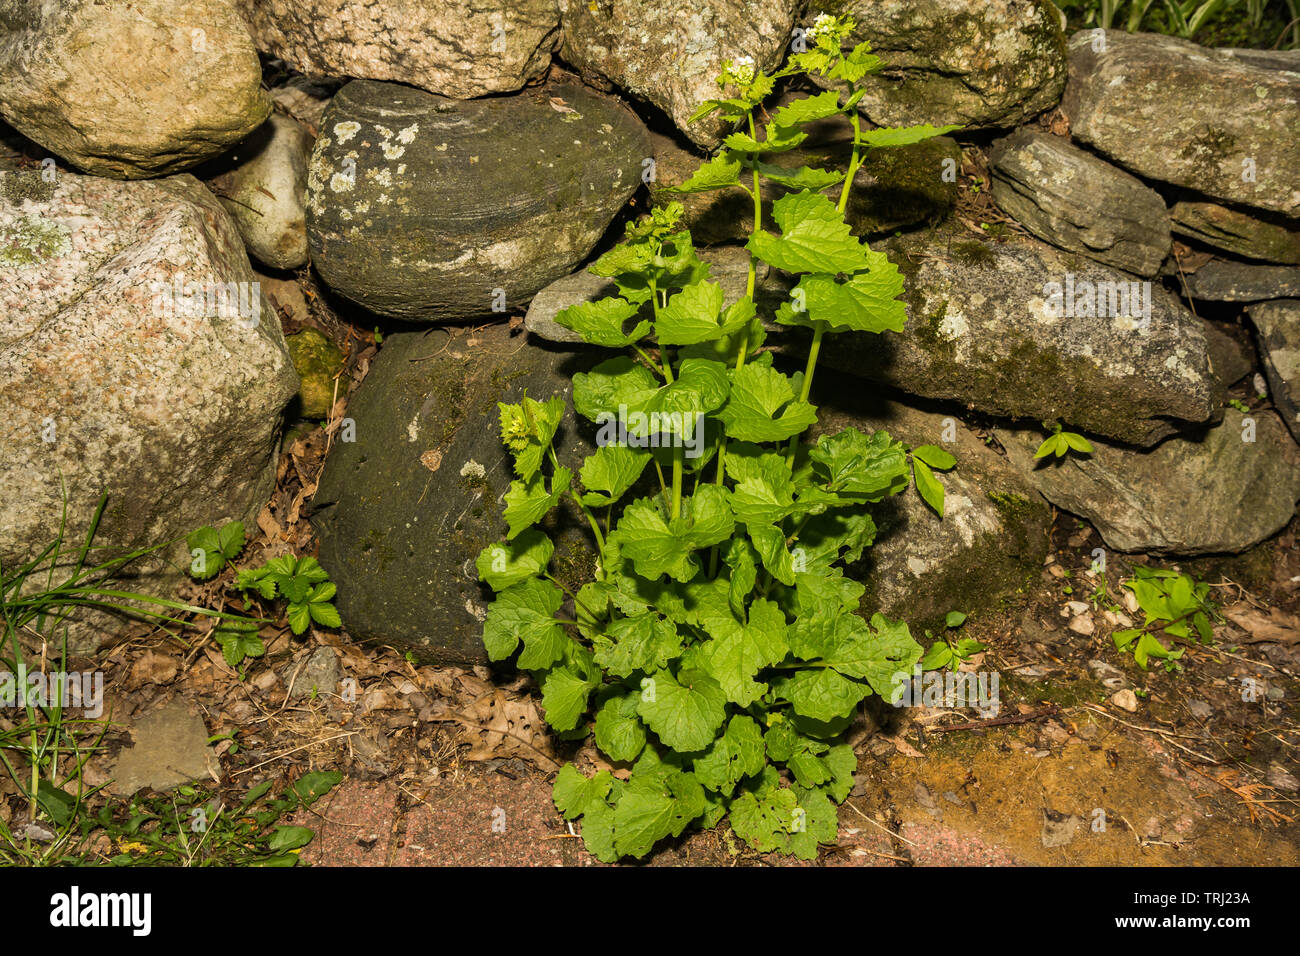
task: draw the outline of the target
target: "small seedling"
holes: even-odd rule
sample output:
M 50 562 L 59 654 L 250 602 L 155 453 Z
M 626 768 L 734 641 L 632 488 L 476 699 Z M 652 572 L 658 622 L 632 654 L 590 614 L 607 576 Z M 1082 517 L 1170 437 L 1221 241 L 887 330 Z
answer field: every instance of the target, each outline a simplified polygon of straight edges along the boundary
M 1035 454 L 1035 459 L 1041 459 L 1053 454 L 1059 459 L 1072 451 L 1082 454 L 1092 454 L 1094 450 L 1090 443 L 1081 435 L 1063 430 L 1061 423 L 1044 423 L 1044 427 L 1050 429 L 1051 433 L 1040 445 Z
M 954 671 L 976 654 L 986 649 L 985 645 L 971 638 L 960 638 L 954 641 L 946 634 L 943 640 L 936 640 L 931 646 L 920 663 L 924 670 L 948 669 Z M 962 627 L 968 616 L 961 612 L 953 611 L 946 614 L 945 623 L 950 632 Z M 926 636 L 934 640 L 934 635 L 927 629 Z
M 1208 598 L 1209 584 L 1195 582 L 1188 574 L 1139 566 L 1132 577 L 1121 584 L 1133 592 L 1145 616 L 1142 627 L 1117 630 L 1112 636 L 1117 649 L 1123 651 L 1131 649 L 1139 666 L 1146 670 L 1148 660 L 1153 658 L 1163 661 L 1167 671 L 1172 673 L 1182 668 L 1177 662 L 1184 654 L 1182 648 L 1168 648 L 1155 637 L 1158 630 L 1171 637 L 1189 640 L 1194 631 L 1201 644 L 1213 642 L 1212 616 L 1216 611 Z

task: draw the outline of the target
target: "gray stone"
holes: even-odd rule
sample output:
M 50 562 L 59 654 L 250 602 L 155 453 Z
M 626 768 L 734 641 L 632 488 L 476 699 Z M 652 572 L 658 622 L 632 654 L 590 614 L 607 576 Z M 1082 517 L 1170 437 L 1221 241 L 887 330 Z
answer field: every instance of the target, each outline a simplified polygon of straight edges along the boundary
M 1007 451 L 1008 459 L 1053 505 L 1091 521 L 1109 547 L 1121 551 L 1176 555 L 1240 552 L 1271 536 L 1290 521 L 1300 494 L 1300 449 L 1274 413 L 1264 411 L 1247 414 L 1228 408 L 1223 422 L 1195 439 L 1172 438 L 1145 452 L 1093 439 L 1093 455 L 1035 460 L 1033 456 L 1044 435 L 1041 430 L 999 430 L 995 433 Z
M 113 778 L 106 789 L 120 797 L 128 797 L 143 789 L 162 791 L 208 776 L 215 770 L 208 745 L 208 731 L 203 721 L 182 698 L 175 698 L 161 708 L 137 720 L 130 720 L 129 726 L 134 742 L 120 752 L 111 771 Z
M 1059 247 L 1141 276 L 1154 276 L 1171 249 L 1170 226 L 1163 198 L 1139 180 L 1073 145 L 1068 140 L 1034 129 L 1023 129 L 994 144 L 991 156 L 993 197 L 1001 207 L 1035 235 Z
M 1300 264 L 1300 230 L 1293 220 L 1274 222 L 1231 208 L 1211 203 L 1183 201 L 1177 203 L 1170 209 L 1171 227 L 1175 234 L 1245 258 L 1290 265 Z
M 851 41 L 869 40 L 886 69 L 865 81 L 867 92 L 858 109 L 872 121 L 885 127 L 927 122 L 935 125 L 960 124 L 968 128 L 1011 128 L 1058 104 L 1067 76 L 1065 45 L 1058 18 L 1050 5 L 1031 0 L 985 0 L 977 5 L 964 0 L 852 0 L 842 4 L 816 3 L 812 6 L 851 11 L 858 24 Z
M 222 161 L 232 167 L 210 183 L 235 221 L 249 253 L 266 266 L 283 270 L 296 269 L 308 263 L 308 251 L 305 220 L 307 165 L 313 142 L 311 135 L 295 120 L 274 114 L 267 122 Z
M 288 690 L 289 699 L 296 700 L 319 696 L 337 694 L 340 677 L 340 665 L 337 652 L 332 648 L 325 645 L 314 650 L 305 660 L 300 671 L 297 662 L 285 668 L 281 676 Z
M 1206 341 L 1207 349 L 1213 374 L 1225 388 L 1232 386 L 1252 371 L 1253 367 L 1252 359 L 1246 348 L 1234 338 L 1219 329 L 1212 321 L 1202 321 L 1202 328 Z
M 955 177 L 949 182 L 943 177 L 946 169 L 960 169 L 961 149 L 950 137 L 938 137 L 910 146 L 868 150 L 855 179 L 845 217 L 858 236 L 869 236 L 892 232 L 903 227 L 940 220 L 952 210 L 959 188 Z M 698 243 L 746 242 L 753 229 L 753 200 L 745 190 L 738 187 L 702 193 L 675 193 L 669 188 L 688 180 L 703 161 L 666 137 L 653 135 L 656 181 L 650 184 L 651 204 L 661 206 L 678 201 L 684 208 L 683 224 L 691 230 L 693 239 Z M 793 169 L 803 165 L 845 171 L 850 156 L 852 135 L 847 120 L 824 127 L 824 134 L 780 155 L 778 164 Z M 764 223 L 772 224 L 772 202 L 788 190 L 765 179 L 761 184 Z M 838 187 L 827 194 L 838 198 Z
M 822 355 L 827 364 L 925 397 L 956 400 L 991 414 L 1033 420 L 1060 420 L 1077 429 L 1136 444 L 1151 444 L 1188 422 L 1204 422 L 1216 412 L 1218 384 L 1211 373 L 1202 326 L 1195 316 L 1159 287 L 1149 287 L 1151 318 L 1122 315 L 1097 319 L 1084 307 L 1095 298 L 1109 310 L 1109 295 L 1085 295 L 1096 283 L 1132 283 L 1132 277 L 1029 238 L 999 244 L 973 239 L 953 229 L 910 234 L 879 244 L 901 268 L 906 280 L 907 323 L 902 334 L 840 334 Z
M 819 403 L 819 422 L 813 434 L 832 434 L 851 426 L 868 433 L 882 429 L 909 446 L 936 444 L 957 458 L 956 469 L 935 474 L 945 489 L 945 513 L 941 520 L 921 499 L 914 488 L 872 507 L 878 530 L 875 543 L 848 573 L 868 586 L 863 607 L 907 620 L 913 628 L 941 627 L 948 611 L 972 612 L 991 608 L 1039 572 L 1046 553 L 1051 510 L 1033 488 L 975 435 L 950 416 L 874 397 L 852 387 L 851 381 L 819 372 L 812 397 Z
M 217 155 L 247 136 L 266 119 L 272 106 L 260 87 L 261 69 L 251 38 L 228 0 L 140 0 L 128 4 L 81 0 L 10 0 L 0 5 L 0 116 L 29 138 L 89 173 L 115 178 L 136 179 L 183 171 Z
M 559 14 L 555 0 L 389 0 L 379 4 L 370 0 L 236 0 L 259 48 L 284 60 L 301 72 L 406 83 L 448 97 L 467 98 L 517 90 L 546 71 L 559 36 Z
M 1170 36 L 1084 29 L 1070 38 L 1070 77 L 1063 103 L 1073 137 L 1140 176 L 1194 190 L 1207 196 L 1295 216 L 1300 214 L 1300 186 L 1295 175 L 1296 137 L 1300 124 L 1300 73 L 1274 69 L 1250 60 Z
M 583 341 L 577 333 L 556 323 L 555 316 L 569 306 L 619 294 L 612 280 L 600 277 L 583 270 L 552 283 L 536 295 L 529 305 L 524 324 L 532 334 L 553 342 L 575 344 Z M 749 255 L 745 249 L 733 245 L 698 249 L 699 258 L 710 265 L 710 279 L 720 283 L 725 293 L 724 303 L 728 306 L 744 296 L 747 287 Z M 785 297 L 788 288 L 785 283 L 769 278 L 771 270 L 766 263 L 759 262 L 756 271 L 756 294 L 760 303 L 767 300 L 771 309 L 775 309 L 776 299 Z
M 344 297 L 379 314 L 416 321 L 450 321 L 487 315 L 526 303 L 538 290 L 570 272 L 590 252 L 620 207 L 640 183 L 641 164 L 649 149 L 640 120 L 618 102 L 577 85 L 560 84 L 510 97 L 458 102 L 394 84 L 354 81 L 333 98 L 309 164 L 307 228 L 312 260 L 323 279 Z M 564 99 L 568 112 L 556 110 L 551 98 Z
M 772 70 L 782 61 L 802 0 L 695 0 L 686 4 L 647 3 L 594 3 L 589 0 L 560 0 L 563 29 L 562 57 L 585 74 L 605 78 L 627 92 L 660 108 L 694 143 L 715 146 L 727 131 L 726 124 L 712 116 L 694 124 L 688 121 L 702 101 L 719 96 L 716 79 L 722 71 L 722 62 L 750 55 L 759 70 Z
M 1296 439 L 1300 442 L 1300 300 L 1283 300 L 1258 304 L 1249 308 L 1248 313 L 1256 329 L 1256 342 L 1262 359 L 1271 397 L 1275 407 Z
M 125 549 L 176 540 L 198 527 L 239 518 L 252 523 L 272 488 L 281 414 L 298 385 L 276 317 L 256 284 L 236 228 L 216 198 L 190 175 L 147 182 L 126 183 L 63 172 L 53 185 L 30 173 L 0 173 L 0 484 L 0 557 L 6 565 L 38 553 L 57 535 L 63 504 L 59 482 L 66 481 L 70 544 L 84 536 L 102 489 L 110 496 L 95 545 Z M 182 577 L 160 560 L 139 565 L 131 588 L 162 594 Z M 189 564 L 183 543 L 165 557 Z
M 314 136 L 319 131 L 324 114 L 332 98 L 347 81 L 309 77 L 298 75 L 289 78 L 282 84 L 271 89 L 269 94 L 277 109 L 306 125 Z
M 1240 302 L 1255 302 L 1272 299 L 1300 297 L 1300 268 L 1288 266 L 1258 265 L 1224 260 L 1214 260 L 1186 276 L 1188 294 L 1195 299 L 1207 301 Z
M 493 325 L 458 339 L 441 330 L 389 335 L 348 409 L 356 425 L 356 442 L 334 444 L 314 499 L 311 520 L 321 541 L 319 559 L 338 587 L 337 605 L 346 630 L 354 639 L 379 641 L 433 662 L 485 663 L 481 626 L 492 593 L 479 583 L 474 562 L 484 547 L 505 537 L 501 498 L 513 477 L 509 456 L 501 442 L 497 402 L 516 402 L 525 393 L 538 400 L 571 393 L 571 376 L 610 356 L 605 349 L 576 354 L 532 346 L 505 325 Z M 561 511 L 546 528 L 556 541 L 556 575 L 573 589 L 591 578 L 594 548 L 577 516 Z M 581 438 L 569 406 L 558 445 L 561 463 L 577 471 L 583 456 L 595 449 Z

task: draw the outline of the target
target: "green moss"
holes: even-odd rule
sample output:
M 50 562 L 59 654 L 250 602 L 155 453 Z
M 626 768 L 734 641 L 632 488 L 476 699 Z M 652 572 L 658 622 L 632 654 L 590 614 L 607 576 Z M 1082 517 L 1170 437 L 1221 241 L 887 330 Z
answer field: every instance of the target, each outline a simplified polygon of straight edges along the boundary
M 951 247 L 951 253 L 954 259 L 965 264 L 985 268 L 992 268 L 997 261 L 997 257 L 988 243 L 973 239 L 954 243 Z
M 300 381 L 299 397 L 301 404 L 300 415 L 308 419 L 320 419 L 328 416 L 334 399 L 335 389 L 335 377 L 343 366 L 343 353 L 325 336 L 315 329 L 307 328 L 286 338 L 286 345 Z

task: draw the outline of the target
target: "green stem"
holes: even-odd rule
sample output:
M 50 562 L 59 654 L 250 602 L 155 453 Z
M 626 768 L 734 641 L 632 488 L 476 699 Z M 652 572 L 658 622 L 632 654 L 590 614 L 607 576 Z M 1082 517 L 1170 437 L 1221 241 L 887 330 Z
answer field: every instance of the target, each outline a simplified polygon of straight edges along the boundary
M 602 554 L 605 546 L 605 539 L 598 522 L 593 514 L 582 501 L 577 492 L 571 484 L 569 488 L 568 493 L 588 522 L 594 534 L 598 547 L 598 552 Z M 553 447 L 548 447 L 547 451 L 550 461 L 555 469 L 561 468 Z M 601 570 L 601 578 L 604 579 L 604 569 L 602 565 Z
M 750 192 L 754 205 L 754 226 L 751 236 L 755 235 L 762 229 L 762 200 L 760 176 L 757 167 L 759 153 L 753 153 L 750 158 L 753 164 L 752 173 L 752 189 L 745 191 Z M 724 486 L 727 440 L 725 432 L 720 439 L 717 457 L 715 484 L 719 487 Z M 757 257 L 751 250 L 748 265 L 746 292 L 746 297 L 752 301 L 754 297 L 756 288 Z M 745 328 L 735 366 L 735 371 L 740 371 L 747 361 L 749 346 L 749 327 Z M 716 576 L 719 553 L 716 545 L 710 549 L 709 577 Z M 748 113 L 748 126 L 751 139 L 757 140 L 753 112 Z
M 827 330 L 827 324 L 823 321 L 816 321 L 814 325 L 814 332 L 806 364 L 799 398 L 799 402 L 806 403 L 809 397 L 821 346 L 822 340 Z M 798 445 L 799 435 L 791 436 L 787 450 L 786 463 L 788 467 L 792 466 Z
M 674 447 L 674 452 L 672 476 L 672 499 L 670 519 L 675 519 L 679 516 L 682 496 L 682 485 L 684 466 L 683 460 L 684 450 L 679 444 Z

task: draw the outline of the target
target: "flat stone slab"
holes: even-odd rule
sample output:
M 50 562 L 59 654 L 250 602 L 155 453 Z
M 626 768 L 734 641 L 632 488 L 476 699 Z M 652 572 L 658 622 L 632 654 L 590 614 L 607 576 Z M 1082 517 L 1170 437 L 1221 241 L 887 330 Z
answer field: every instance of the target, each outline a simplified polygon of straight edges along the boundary
M 207 742 L 209 734 L 206 726 L 183 699 L 175 698 L 161 708 L 131 722 L 130 729 L 135 742 L 120 752 L 112 771 L 113 780 L 108 786 L 109 791 L 120 796 L 130 796 L 142 789 L 161 791 L 208 776 L 215 763 L 211 758 Z

